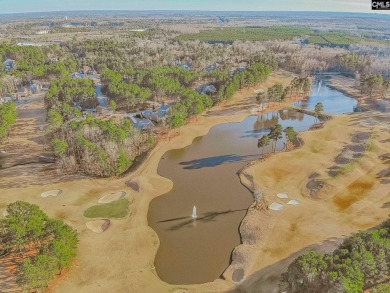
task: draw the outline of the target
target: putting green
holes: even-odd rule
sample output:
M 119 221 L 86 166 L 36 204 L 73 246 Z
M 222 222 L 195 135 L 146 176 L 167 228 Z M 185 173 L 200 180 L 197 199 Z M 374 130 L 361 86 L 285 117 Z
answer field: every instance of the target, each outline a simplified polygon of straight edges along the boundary
M 96 205 L 89 208 L 85 210 L 84 215 L 85 217 L 90 218 L 121 218 L 125 217 L 128 213 L 128 208 L 130 203 L 128 199 L 121 199 L 119 200 L 113 201 L 109 203 Z

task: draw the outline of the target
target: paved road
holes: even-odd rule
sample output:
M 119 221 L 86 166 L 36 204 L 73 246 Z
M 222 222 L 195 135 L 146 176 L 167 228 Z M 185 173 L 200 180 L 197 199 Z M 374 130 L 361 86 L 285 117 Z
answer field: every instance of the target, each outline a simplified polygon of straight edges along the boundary
M 95 87 L 96 92 L 98 96 L 98 101 L 100 106 L 106 108 L 108 107 L 108 101 L 107 97 L 103 95 L 102 90 L 101 92 L 102 87 L 101 83 L 98 83 Z

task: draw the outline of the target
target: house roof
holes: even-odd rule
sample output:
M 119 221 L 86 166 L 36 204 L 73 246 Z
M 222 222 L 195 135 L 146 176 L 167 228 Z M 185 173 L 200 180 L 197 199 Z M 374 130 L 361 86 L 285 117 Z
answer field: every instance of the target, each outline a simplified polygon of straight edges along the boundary
M 137 118 L 134 116 L 129 116 L 130 119 L 134 125 L 138 130 L 151 130 L 155 128 L 155 126 L 152 122 L 152 121 L 146 118 Z
M 202 94 L 211 94 L 216 92 L 217 90 L 215 86 L 213 85 L 204 85 L 197 89 L 198 92 Z

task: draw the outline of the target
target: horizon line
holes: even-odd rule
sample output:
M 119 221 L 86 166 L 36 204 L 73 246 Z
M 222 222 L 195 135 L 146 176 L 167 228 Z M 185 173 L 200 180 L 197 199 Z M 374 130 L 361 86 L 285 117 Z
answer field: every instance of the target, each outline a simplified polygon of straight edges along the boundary
M 78 12 L 139 12 L 216 12 L 220 13 L 233 12 L 248 12 L 259 13 L 263 12 L 296 13 L 310 12 L 315 13 L 329 13 L 352 14 L 378 15 L 384 16 L 385 15 L 390 15 L 390 11 L 385 11 L 379 12 L 378 10 L 374 11 L 369 11 L 365 12 L 361 11 L 342 11 L 308 10 L 216 10 L 180 9 L 135 9 L 131 10 L 125 9 L 102 9 L 80 10 L 60 10 L 40 11 L 18 12 L 1 12 L 0 15 L 30 14 L 39 13 L 55 13 Z

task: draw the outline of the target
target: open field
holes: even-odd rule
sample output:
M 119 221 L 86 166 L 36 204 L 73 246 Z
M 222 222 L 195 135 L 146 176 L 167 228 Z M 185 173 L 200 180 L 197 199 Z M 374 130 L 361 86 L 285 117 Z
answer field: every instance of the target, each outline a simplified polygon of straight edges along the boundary
M 274 27 L 263 27 L 259 28 L 253 27 L 231 28 L 218 29 L 212 30 L 205 30 L 195 34 L 180 35 L 179 39 L 184 40 L 198 40 L 212 42 L 233 42 L 237 40 L 257 41 L 280 40 L 291 40 L 294 38 L 305 35 L 309 34 L 313 31 L 311 29 L 303 27 L 285 26 L 278 26 Z

